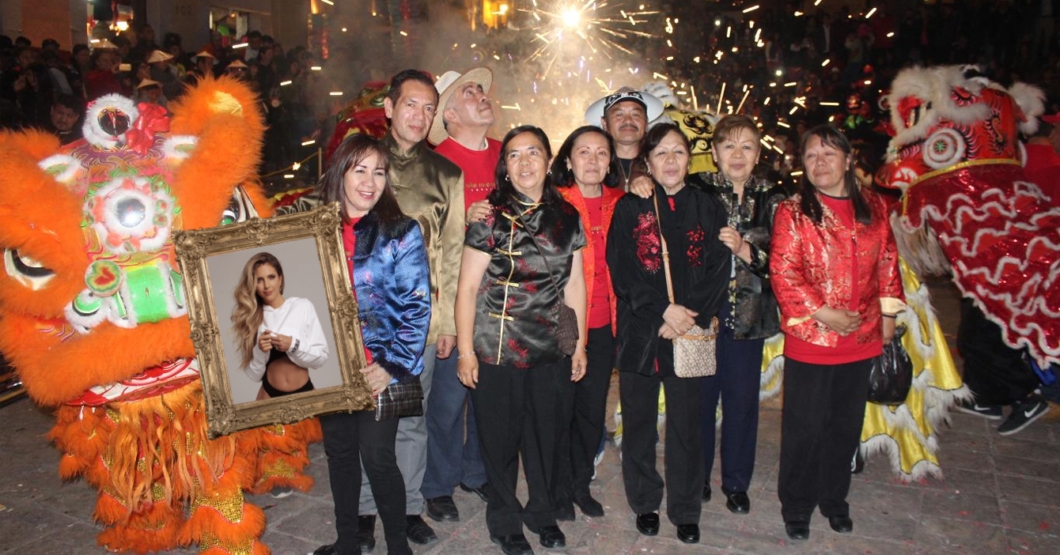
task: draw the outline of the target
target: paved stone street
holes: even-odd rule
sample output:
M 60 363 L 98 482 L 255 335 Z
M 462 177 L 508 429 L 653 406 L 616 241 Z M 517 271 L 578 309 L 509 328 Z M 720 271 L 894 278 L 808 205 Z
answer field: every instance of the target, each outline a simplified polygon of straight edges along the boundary
M 1001 437 L 993 430 L 996 423 L 959 413 L 952 414 L 952 425 L 940 431 L 940 460 L 946 479 L 904 485 L 893 478 L 888 462 L 877 456 L 868 460 L 865 472 L 854 477 L 850 501 L 855 533 L 842 536 L 829 530 L 826 519 L 816 514 L 809 541 L 792 543 L 785 536 L 776 493 L 779 451 L 780 407 L 776 398 L 762 404 L 756 470 L 750 493 L 752 513 L 738 517 L 725 509 L 717 466 L 712 481 L 716 499 L 703 507 L 701 544 L 689 546 L 676 540 L 674 527 L 664 519 L 660 535 L 651 539 L 637 533 L 623 491 L 617 450 L 609 444 L 592 492 L 604 505 L 608 515 L 594 520 L 579 516 L 574 523 L 561 523 L 569 548 L 551 553 L 616 555 L 625 554 L 904 554 L 1051 555 L 1060 554 L 1060 424 L 1042 419 L 1015 436 Z M 49 415 L 25 400 L 0 409 L 0 553 L 36 554 L 98 554 L 107 552 L 94 544 L 97 529 L 91 518 L 95 493 L 82 482 L 63 484 L 57 476 L 58 453 L 43 439 L 51 423 Z M 311 449 L 316 486 L 307 494 L 298 493 L 279 501 L 265 495 L 251 500 L 265 508 L 269 527 L 263 539 L 277 555 L 301 555 L 334 540 L 333 509 L 322 447 L 316 445 Z M 472 494 L 459 491 L 454 496 L 463 519 L 458 523 L 431 523 L 441 539 L 431 546 L 413 546 L 417 555 L 500 554 L 500 549 L 490 543 L 484 521 L 485 505 Z M 932 289 L 943 326 L 952 339 L 958 313 L 953 289 L 942 285 Z M 381 525 L 377 525 L 377 555 L 384 555 Z M 537 545 L 536 535 L 526 534 L 538 553 L 549 552 Z

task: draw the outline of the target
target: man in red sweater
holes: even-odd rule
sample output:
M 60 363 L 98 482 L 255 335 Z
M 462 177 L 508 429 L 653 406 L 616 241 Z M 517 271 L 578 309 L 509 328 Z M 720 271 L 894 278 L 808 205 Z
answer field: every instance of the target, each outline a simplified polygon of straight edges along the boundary
M 426 515 L 437 521 L 459 521 L 459 512 L 451 496 L 458 484 L 463 490 L 477 494 L 484 502 L 487 498 L 486 475 L 478 443 L 476 423 L 468 391 L 457 379 L 457 355 L 436 359 L 432 390 L 425 414 L 428 432 L 427 461 L 421 492 L 426 502 Z M 501 153 L 501 143 L 486 136 L 496 117 L 488 95 L 492 82 L 492 72 L 486 68 L 474 68 L 462 74 L 452 71 L 444 73 L 436 83 L 439 100 L 428 138 L 437 152 L 456 164 L 464 173 L 464 196 L 467 221 L 471 222 L 484 218 L 490 209 L 486 198 L 495 185 L 495 169 Z M 460 265 L 460 259 L 445 262 Z M 467 434 L 465 439 L 465 413 Z

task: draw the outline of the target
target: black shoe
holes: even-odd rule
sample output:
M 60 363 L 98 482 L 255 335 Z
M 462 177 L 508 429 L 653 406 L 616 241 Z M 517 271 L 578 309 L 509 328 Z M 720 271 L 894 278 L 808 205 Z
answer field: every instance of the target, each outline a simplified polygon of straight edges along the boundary
M 361 553 L 364 554 L 371 553 L 376 545 L 376 540 L 374 536 L 374 530 L 376 519 L 376 515 L 364 515 L 358 517 L 358 530 L 356 537 Z
M 1013 405 L 1012 411 L 1002 424 L 998 428 L 998 434 L 1005 436 L 1014 434 L 1022 430 L 1047 413 L 1049 409 L 1048 403 L 1040 395 L 1035 394 L 1020 402 Z
M 806 540 L 809 538 L 810 530 L 809 521 L 791 521 L 789 522 L 785 522 L 785 531 L 789 538 L 793 540 Z
M 590 495 L 587 494 L 583 496 L 575 496 L 574 502 L 585 516 L 592 517 L 603 517 L 605 513 L 601 503 L 596 500 Z
M 677 525 L 677 537 L 681 542 L 689 544 L 698 543 L 700 540 L 700 529 L 698 524 L 683 524 L 681 525 Z
M 311 555 L 337 555 L 335 544 L 329 544 L 320 547 L 315 550 Z
M 502 551 L 505 555 L 532 555 L 533 551 L 529 543 L 523 534 L 520 533 L 507 536 L 498 536 L 490 535 L 490 540 L 501 547 Z
M 566 546 L 565 536 L 558 526 L 545 526 L 540 528 L 539 533 L 541 545 L 547 549 L 562 548 Z
M 992 420 L 1000 420 L 1003 415 L 1002 405 L 994 405 L 980 404 L 973 400 L 969 400 L 960 402 L 954 405 L 954 409 L 958 410 L 967 414 L 973 415 Z
M 407 525 L 406 534 L 409 541 L 421 545 L 426 545 L 435 542 L 438 538 L 434 531 L 430 527 L 419 515 L 407 515 L 406 519 Z
M 831 528 L 838 533 L 851 533 L 853 529 L 853 523 L 849 516 L 844 515 L 840 516 L 834 516 L 828 517 L 828 521 Z
M 483 502 L 488 502 L 489 494 L 487 490 L 487 482 L 477 487 L 473 487 L 460 483 L 459 487 L 463 491 L 476 494 Z
M 446 521 L 459 522 L 459 512 L 451 496 L 441 496 L 436 498 L 426 499 L 425 502 L 426 512 L 427 516 L 438 522 Z
M 729 511 L 736 514 L 748 514 L 750 509 L 750 502 L 746 492 L 729 492 L 722 490 L 727 499 L 726 506 Z
M 710 502 L 712 497 L 712 492 L 711 488 L 709 484 L 704 484 L 702 495 L 702 502 L 706 503 Z
M 660 526 L 659 513 L 653 512 L 639 515 L 636 518 L 636 529 L 642 534 L 648 536 L 655 536 L 658 534 Z

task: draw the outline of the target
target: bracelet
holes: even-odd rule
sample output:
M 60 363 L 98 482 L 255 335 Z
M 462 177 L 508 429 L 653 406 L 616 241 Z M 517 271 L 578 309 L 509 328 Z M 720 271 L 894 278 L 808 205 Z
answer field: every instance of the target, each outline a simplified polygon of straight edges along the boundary
M 897 319 L 897 315 L 887 314 L 883 314 L 881 315 L 885 318 Z
M 300 339 L 296 339 L 295 338 L 294 343 L 291 347 L 288 352 L 291 353 L 295 353 L 297 352 L 300 345 Z
M 461 359 L 468 357 L 472 357 L 476 355 L 473 351 L 468 353 L 463 354 L 459 354 L 457 357 L 458 360 Z

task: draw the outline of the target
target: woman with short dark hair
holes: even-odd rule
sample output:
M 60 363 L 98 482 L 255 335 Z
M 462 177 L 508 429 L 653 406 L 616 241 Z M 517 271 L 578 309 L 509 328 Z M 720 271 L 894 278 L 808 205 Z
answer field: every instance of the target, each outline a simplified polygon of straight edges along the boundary
M 705 192 L 685 185 L 691 155 L 688 140 L 674 124 L 657 124 L 645 135 L 640 152 L 655 183 L 654 193 L 649 199 L 627 194 L 617 204 L 607 242 L 607 259 L 617 303 L 617 360 L 623 416 L 622 471 L 628 501 L 635 514 L 637 530 L 650 537 L 659 533 L 659 512 L 665 484 L 656 467 L 656 419 L 660 385 L 665 388 L 667 407 L 665 457 L 667 516 L 677 528 L 677 537 L 684 543 L 698 543 L 704 470 L 700 421 L 700 378 L 681 378 L 675 374 L 673 340 L 689 332 L 694 325 L 709 329 L 724 299 L 731 268 L 731 251 L 717 238 L 726 220 L 721 204 Z
M 712 150 L 718 172 L 699 174 L 707 190 L 725 206 L 728 221 L 718 237 L 731 251 L 733 267 L 725 300 L 718 315 L 719 327 L 716 350 L 717 373 L 702 380 L 703 404 L 701 408 L 706 482 L 703 489 L 703 501 L 711 499 L 710 478 L 714 464 L 716 429 L 719 400 L 721 404 L 721 468 L 722 488 L 728 510 L 739 515 L 750 512 L 750 500 L 747 494 L 753 474 L 757 439 L 761 366 L 765 338 L 779 333 L 779 316 L 769 280 L 769 260 L 772 220 L 778 204 L 785 196 L 782 189 L 754 174 L 760 153 L 760 134 L 754 121 L 747 116 L 731 115 L 722 118 L 714 127 Z

